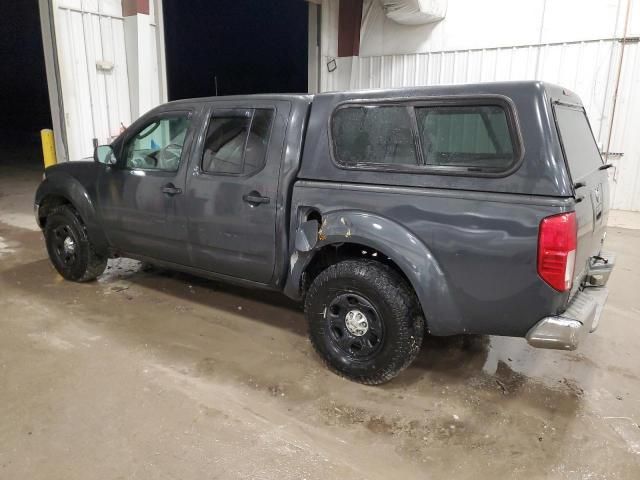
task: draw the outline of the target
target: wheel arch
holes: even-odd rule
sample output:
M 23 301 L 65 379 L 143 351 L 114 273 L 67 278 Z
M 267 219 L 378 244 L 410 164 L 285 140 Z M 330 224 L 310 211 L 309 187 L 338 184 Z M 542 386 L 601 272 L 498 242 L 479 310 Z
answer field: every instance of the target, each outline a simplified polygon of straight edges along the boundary
M 339 211 L 321 214 L 321 223 L 314 219 L 301 224 L 297 231 L 291 257 L 288 279 L 285 288 L 285 294 L 293 298 L 303 298 L 309 277 L 319 273 L 313 271 L 322 260 L 323 254 L 334 249 L 350 248 L 352 252 L 360 248 L 367 252 L 367 259 L 373 256 L 371 250 L 378 254 L 376 259 L 391 266 L 403 276 L 415 292 L 426 319 L 427 327 L 430 333 L 441 335 L 460 332 L 462 323 L 458 310 L 453 300 L 446 276 L 435 257 L 424 242 L 403 226 L 392 220 L 376 214 L 358 211 Z M 330 264 L 340 260 L 339 256 Z
M 93 202 L 86 188 L 76 179 L 68 175 L 59 174 L 45 179 L 37 190 L 35 198 L 35 212 L 36 220 L 41 229 L 46 228 L 46 218 L 53 208 L 67 204 L 75 209 L 86 227 L 89 236 L 97 252 L 106 253 L 108 249 L 108 242 L 104 232 L 98 221 L 96 210 Z

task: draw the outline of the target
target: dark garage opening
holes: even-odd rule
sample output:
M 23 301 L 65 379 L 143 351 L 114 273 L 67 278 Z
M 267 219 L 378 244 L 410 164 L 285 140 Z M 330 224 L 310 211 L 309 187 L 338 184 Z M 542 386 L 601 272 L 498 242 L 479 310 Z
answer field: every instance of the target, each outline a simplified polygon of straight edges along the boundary
M 189 2 L 178 0 L 163 0 L 164 12 L 168 91 L 170 100 L 216 95 L 216 79 L 218 95 L 296 92 L 303 93 L 307 91 L 307 60 L 308 6 L 305 0 L 273 0 L 269 1 L 243 0 L 193 0 Z
M 41 128 L 51 128 L 51 119 L 38 7 L 38 2 L 34 0 L 27 1 L 11 1 L 0 17 L 0 63 L 2 70 L 0 77 L 0 104 L 2 108 L 0 119 L 0 165 L 31 166 L 39 166 L 42 162 L 39 134 Z

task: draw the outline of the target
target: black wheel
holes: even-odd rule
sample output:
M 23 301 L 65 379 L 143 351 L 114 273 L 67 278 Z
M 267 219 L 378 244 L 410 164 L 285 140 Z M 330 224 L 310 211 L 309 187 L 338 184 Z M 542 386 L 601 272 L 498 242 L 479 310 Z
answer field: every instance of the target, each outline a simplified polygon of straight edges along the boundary
M 107 258 L 96 253 L 88 237 L 85 226 L 75 210 L 66 204 L 53 209 L 47 217 L 44 231 L 47 249 L 51 262 L 55 268 L 65 279 L 78 282 L 84 282 L 92 280 L 105 271 Z
M 307 293 L 305 303 L 305 314 L 309 323 L 310 339 L 315 349 L 333 371 L 354 381 L 366 384 L 381 384 L 392 379 L 415 359 L 421 346 L 424 333 L 424 319 L 413 293 L 402 277 L 389 267 L 376 261 L 364 260 L 346 260 L 326 268 L 315 278 Z

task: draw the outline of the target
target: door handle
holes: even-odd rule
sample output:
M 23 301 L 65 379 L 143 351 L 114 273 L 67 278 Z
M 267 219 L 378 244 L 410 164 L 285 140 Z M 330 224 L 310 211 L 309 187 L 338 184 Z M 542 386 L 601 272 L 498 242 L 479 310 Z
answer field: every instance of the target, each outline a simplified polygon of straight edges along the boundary
M 182 189 L 176 187 L 171 183 L 168 184 L 163 186 L 161 189 L 162 192 L 170 196 L 176 195 L 182 193 Z
M 260 193 L 256 191 L 253 191 L 249 193 L 242 196 L 243 200 L 248 203 L 254 205 L 262 204 L 266 204 L 270 203 L 270 198 L 260 195 Z

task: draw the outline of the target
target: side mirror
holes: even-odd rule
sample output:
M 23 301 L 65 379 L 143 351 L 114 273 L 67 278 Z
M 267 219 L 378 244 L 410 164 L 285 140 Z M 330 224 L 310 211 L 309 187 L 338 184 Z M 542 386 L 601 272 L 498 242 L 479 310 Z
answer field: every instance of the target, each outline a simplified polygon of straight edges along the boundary
M 114 151 L 110 145 L 100 145 L 95 148 L 94 153 L 94 161 L 107 165 L 114 165 L 117 161 Z

